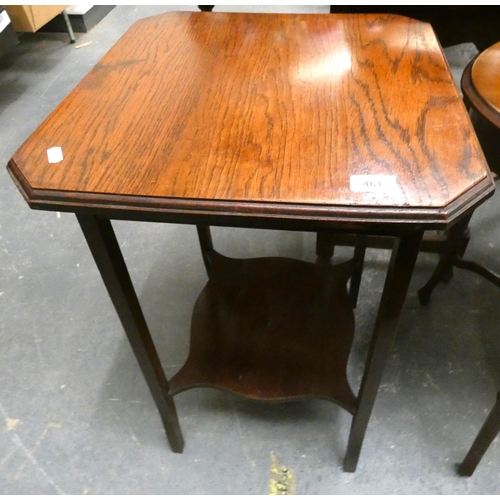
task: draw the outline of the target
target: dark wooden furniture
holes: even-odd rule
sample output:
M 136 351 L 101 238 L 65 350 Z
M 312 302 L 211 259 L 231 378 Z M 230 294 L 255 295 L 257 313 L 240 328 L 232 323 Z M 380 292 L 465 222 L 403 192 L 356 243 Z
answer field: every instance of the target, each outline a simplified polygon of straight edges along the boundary
M 477 466 L 493 441 L 500 431 L 500 393 L 498 393 L 496 402 L 474 441 L 465 458 L 458 468 L 459 474 L 465 476 L 472 476 Z
M 500 172 L 500 150 L 498 146 L 500 139 L 500 43 L 497 43 L 482 53 L 468 64 L 462 76 L 461 84 L 464 100 L 469 112 L 473 125 L 490 168 L 498 176 Z M 442 279 L 449 269 L 454 267 L 470 271 L 480 275 L 500 288 L 500 275 L 475 262 L 463 259 L 467 238 L 462 237 L 467 230 L 469 217 L 465 219 L 450 232 L 449 243 L 442 252 L 439 263 L 429 281 L 418 291 L 421 304 L 428 304 L 433 290 Z
M 462 77 L 461 84 L 465 102 L 469 110 L 473 124 L 490 167 L 496 174 L 500 176 L 500 152 L 498 146 L 500 135 L 500 43 L 497 43 L 483 52 L 474 60 L 468 64 Z
M 469 110 L 473 124 L 490 167 L 496 174 L 500 174 L 500 150 L 499 146 L 500 136 L 500 43 L 497 43 L 482 53 L 466 67 L 461 82 L 464 99 Z M 468 476 L 472 475 L 481 459 L 500 430 L 500 392 L 497 401 L 458 470 L 461 475 Z M 474 262 L 464 260 L 461 255 L 450 247 L 449 251 L 444 253 L 436 270 L 428 284 L 419 292 L 424 302 L 428 302 L 432 289 L 438 283 L 440 271 L 450 265 L 475 272 L 494 284 L 500 287 L 500 275 Z M 455 233 L 459 237 L 460 228 Z
M 32 209 L 74 211 L 160 412 L 173 451 L 182 452 L 183 444 L 172 395 L 194 386 L 220 387 L 255 399 L 280 400 L 314 396 L 333 400 L 354 415 L 343 469 L 354 471 L 409 285 L 423 233 L 428 229 L 445 230 L 462 221 L 494 191 L 493 181 L 431 26 L 406 18 L 383 15 L 273 15 L 182 12 L 156 16 L 136 22 L 12 157 L 7 168 Z M 110 222 L 111 219 L 170 222 L 196 225 L 209 280 L 195 305 L 191 331 L 191 348 L 187 362 L 169 383 L 163 372 Z M 393 236 L 394 244 L 361 387 L 355 396 L 344 375 L 355 325 L 351 305 L 345 283 L 361 260 L 366 235 Z M 320 232 L 318 243 L 319 262 L 315 265 L 278 257 L 237 261 L 217 254 L 212 243 L 209 225 Z M 329 239 L 322 236 L 333 232 L 357 234 L 360 242 L 355 262 L 328 266 Z M 58 163 L 47 162 L 47 148 L 61 146 L 64 159 Z

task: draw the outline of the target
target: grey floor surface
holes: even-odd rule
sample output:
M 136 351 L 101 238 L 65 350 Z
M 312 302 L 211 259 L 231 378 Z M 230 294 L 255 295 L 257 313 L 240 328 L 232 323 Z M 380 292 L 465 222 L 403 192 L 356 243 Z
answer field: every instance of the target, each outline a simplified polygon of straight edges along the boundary
M 357 472 L 349 475 L 341 470 L 351 418 L 346 412 L 328 402 L 308 401 L 275 405 L 254 403 L 214 390 L 192 390 L 175 397 L 187 446 L 182 456 L 169 451 L 160 419 L 73 215 L 31 211 L 2 166 L 0 182 L 0 493 L 138 494 L 227 493 L 268 494 L 272 451 L 294 474 L 298 494 L 500 494 L 500 448 L 495 441 L 472 479 L 458 478 L 454 467 L 463 457 L 500 390 L 500 290 L 477 277 L 458 270 L 451 282 L 436 289 L 430 307 L 420 307 L 415 293 L 433 271 L 436 256 L 420 255 L 395 343 L 367 433 Z M 64 34 L 25 35 L 20 45 L 0 60 L 0 164 L 5 166 L 12 154 L 136 19 L 170 10 L 196 10 L 192 7 L 142 7 L 118 6 L 88 34 L 77 34 L 77 45 L 69 45 Z M 206 279 L 194 228 L 187 226 L 121 222 L 114 225 L 167 374 L 172 375 L 186 358 L 191 308 Z M 314 234 L 232 229 L 214 229 L 216 248 L 232 256 L 282 255 L 314 260 Z M 353 388 L 358 388 L 389 255 L 387 251 L 368 251 L 357 316 L 356 338 L 348 369 Z M 478 210 L 473 219 L 468 256 L 500 271 L 499 198 L 495 197 Z M 456 76 L 473 52 L 472 46 L 447 51 Z M 328 12 L 328 6 L 245 9 L 286 12 Z M 349 249 L 339 249 L 338 260 L 351 254 Z M 239 11 L 243 7 L 220 7 L 215 10 Z

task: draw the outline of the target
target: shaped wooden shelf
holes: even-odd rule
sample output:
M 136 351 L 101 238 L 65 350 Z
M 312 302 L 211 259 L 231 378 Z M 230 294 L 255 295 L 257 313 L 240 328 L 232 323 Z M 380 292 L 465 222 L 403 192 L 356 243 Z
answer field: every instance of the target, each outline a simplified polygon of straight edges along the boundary
M 324 398 L 335 402 L 352 413 L 355 409 L 356 399 L 347 381 L 346 368 L 354 334 L 354 315 L 347 291 L 347 282 L 352 272 L 352 261 L 334 266 L 321 266 L 287 258 L 262 258 L 239 260 L 225 257 L 215 252 L 210 252 L 211 276 L 195 305 L 192 318 L 190 351 L 186 362 L 170 383 L 172 395 L 197 387 L 213 387 L 233 392 L 252 399 L 282 401 L 308 397 Z

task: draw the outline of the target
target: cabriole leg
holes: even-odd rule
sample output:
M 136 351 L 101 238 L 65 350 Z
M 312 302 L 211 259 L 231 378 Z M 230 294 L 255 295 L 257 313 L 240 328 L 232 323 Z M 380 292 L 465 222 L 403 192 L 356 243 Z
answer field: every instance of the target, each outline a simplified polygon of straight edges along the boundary
M 443 251 L 440 256 L 440 259 L 437 266 L 428 282 L 418 291 L 419 298 L 421 305 L 428 305 L 430 297 L 434 289 L 449 272 L 450 268 L 452 269 L 455 262 L 459 256 L 465 252 L 466 243 L 464 239 L 468 226 L 472 214 L 465 217 L 449 230 L 448 237 Z

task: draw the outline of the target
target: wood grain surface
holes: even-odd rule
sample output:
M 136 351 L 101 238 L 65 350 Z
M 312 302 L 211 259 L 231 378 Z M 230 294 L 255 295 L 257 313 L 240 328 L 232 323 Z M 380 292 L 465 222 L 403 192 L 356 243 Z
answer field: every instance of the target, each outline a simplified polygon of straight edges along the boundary
M 496 112 L 500 114 L 500 42 L 487 49 L 478 56 L 472 66 L 471 75 L 474 86 L 479 94 Z
M 140 199 L 175 200 L 185 203 L 210 200 L 220 204 L 229 203 L 265 215 L 268 206 L 297 204 L 321 207 L 444 207 L 482 181 L 487 190 L 493 190 L 489 172 L 460 97 L 430 25 L 402 17 L 386 15 L 278 15 L 181 12 L 138 20 L 14 155 L 8 167 L 29 200 L 59 200 L 62 206 L 68 196 L 92 196 L 92 203 L 141 204 Z M 395 187 L 378 192 L 352 192 L 350 186 L 351 175 L 395 175 Z M 65 158 L 59 163 L 48 163 L 46 149 L 61 146 Z

